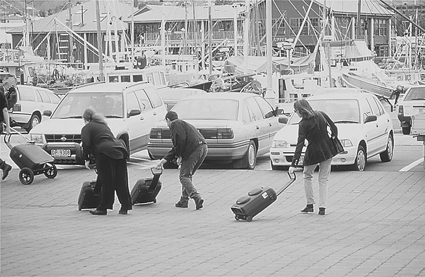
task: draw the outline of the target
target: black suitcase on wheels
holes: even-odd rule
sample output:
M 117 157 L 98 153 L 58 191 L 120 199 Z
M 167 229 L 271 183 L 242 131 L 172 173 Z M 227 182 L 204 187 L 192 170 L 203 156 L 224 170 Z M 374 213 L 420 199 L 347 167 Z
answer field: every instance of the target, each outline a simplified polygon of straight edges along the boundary
M 235 220 L 241 220 L 252 221 L 253 217 L 262 211 L 275 201 L 280 194 L 296 180 L 295 172 L 292 177 L 288 172 L 289 179 L 291 180 L 287 183 L 277 192 L 273 189 L 268 187 L 263 187 L 254 189 L 249 192 L 247 196 L 242 197 L 238 199 L 231 209 L 235 215 Z
M 78 208 L 79 210 L 86 209 L 90 209 L 97 208 L 100 202 L 100 188 L 97 187 L 97 182 L 95 181 L 88 182 L 90 181 L 88 181 L 83 183 L 79 196 L 78 201 Z
M 132 204 L 156 203 L 156 198 L 162 186 L 161 182 L 159 180 L 160 176 L 162 173 L 162 169 L 157 171 L 153 167 L 151 170 L 153 174 L 153 178 L 149 178 L 143 179 L 138 180 L 132 189 L 131 194 L 131 198 Z

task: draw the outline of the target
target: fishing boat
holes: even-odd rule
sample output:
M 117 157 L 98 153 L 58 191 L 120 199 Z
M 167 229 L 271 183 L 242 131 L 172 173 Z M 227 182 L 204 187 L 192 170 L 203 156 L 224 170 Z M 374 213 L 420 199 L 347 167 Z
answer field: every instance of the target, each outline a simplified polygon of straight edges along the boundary
M 348 87 L 355 88 L 359 88 L 375 94 L 385 98 L 389 99 L 393 93 L 395 87 L 392 86 L 377 80 L 376 80 L 361 76 L 351 72 L 346 73 L 342 73 L 341 77 L 344 84 Z

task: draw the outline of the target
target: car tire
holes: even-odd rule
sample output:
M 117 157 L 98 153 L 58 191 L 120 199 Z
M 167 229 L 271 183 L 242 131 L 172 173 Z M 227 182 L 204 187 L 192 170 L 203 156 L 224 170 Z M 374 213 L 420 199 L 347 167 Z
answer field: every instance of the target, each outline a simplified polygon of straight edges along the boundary
M 244 168 L 252 170 L 255 168 L 256 164 L 257 155 L 257 151 L 255 143 L 251 140 L 248 146 L 248 147 L 247 151 L 242 159 L 238 160 L 237 160 L 233 163 L 233 167 L 236 168 L 240 169 Z
M 33 114 L 30 119 L 28 123 L 28 127 L 26 129 L 27 132 L 30 132 L 30 130 L 41 122 L 41 118 L 36 114 Z
M 366 153 L 366 152 L 363 146 L 360 145 L 358 148 L 357 153 L 353 167 L 354 170 L 359 171 L 364 171 L 366 167 L 367 158 Z
M 411 127 L 402 127 L 402 131 L 403 135 L 409 135 L 411 131 Z
M 391 161 L 393 157 L 394 145 L 394 140 L 392 134 L 390 134 L 388 138 L 387 145 L 385 151 L 380 153 L 380 158 L 382 162 L 389 162 Z

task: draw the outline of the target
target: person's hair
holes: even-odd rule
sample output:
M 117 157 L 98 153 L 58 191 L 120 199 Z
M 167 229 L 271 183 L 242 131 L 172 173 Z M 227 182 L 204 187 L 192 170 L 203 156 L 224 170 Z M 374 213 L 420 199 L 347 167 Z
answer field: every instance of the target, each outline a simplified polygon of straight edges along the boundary
M 100 114 L 95 112 L 93 109 L 89 108 L 88 108 L 84 111 L 83 116 L 83 117 L 86 121 L 90 122 L 93 121 L 99 123 L 107 125 L 107 124 L 103 115 Z
M 311 118 L 315 116 L 315 112 L 312 108 L 307 100 L 303 99 L 298 99 L 294 104 L 294 108 L 297 112 L 298 111 L 302 118 L 307 119 Z
M 176 112 L 172 111 L 168 111 L 166 115 L 165 114 L 165 119 L 169 119 L 171 121 L 176 120 L 174 119 L 178 119 L 178 116 Z

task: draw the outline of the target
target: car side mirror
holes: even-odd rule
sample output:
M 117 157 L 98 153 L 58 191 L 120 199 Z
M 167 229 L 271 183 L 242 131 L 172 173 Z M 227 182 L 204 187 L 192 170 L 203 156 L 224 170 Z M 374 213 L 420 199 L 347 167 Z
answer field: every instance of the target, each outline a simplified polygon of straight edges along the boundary
M 377 116 L 375 115 L 371 115 L 367 116 L 367 117 L 365 121 L 365 123 L 376 121 L 377 121 Z
M 283 124 L 287 124 L 288 121 L 288 117 L 284 115 L 279 115 L 279 117 L 278 122 Z
M 52 115 L 52 111 L 50 110 L 44 110 L 43 112 L 43 116 L 47 116 L 50 117 Z
M 139 110 L 130 110 L 129 114 L 128 112 L 128 117 L 129 117 L 141 114 L 141 111 Z

